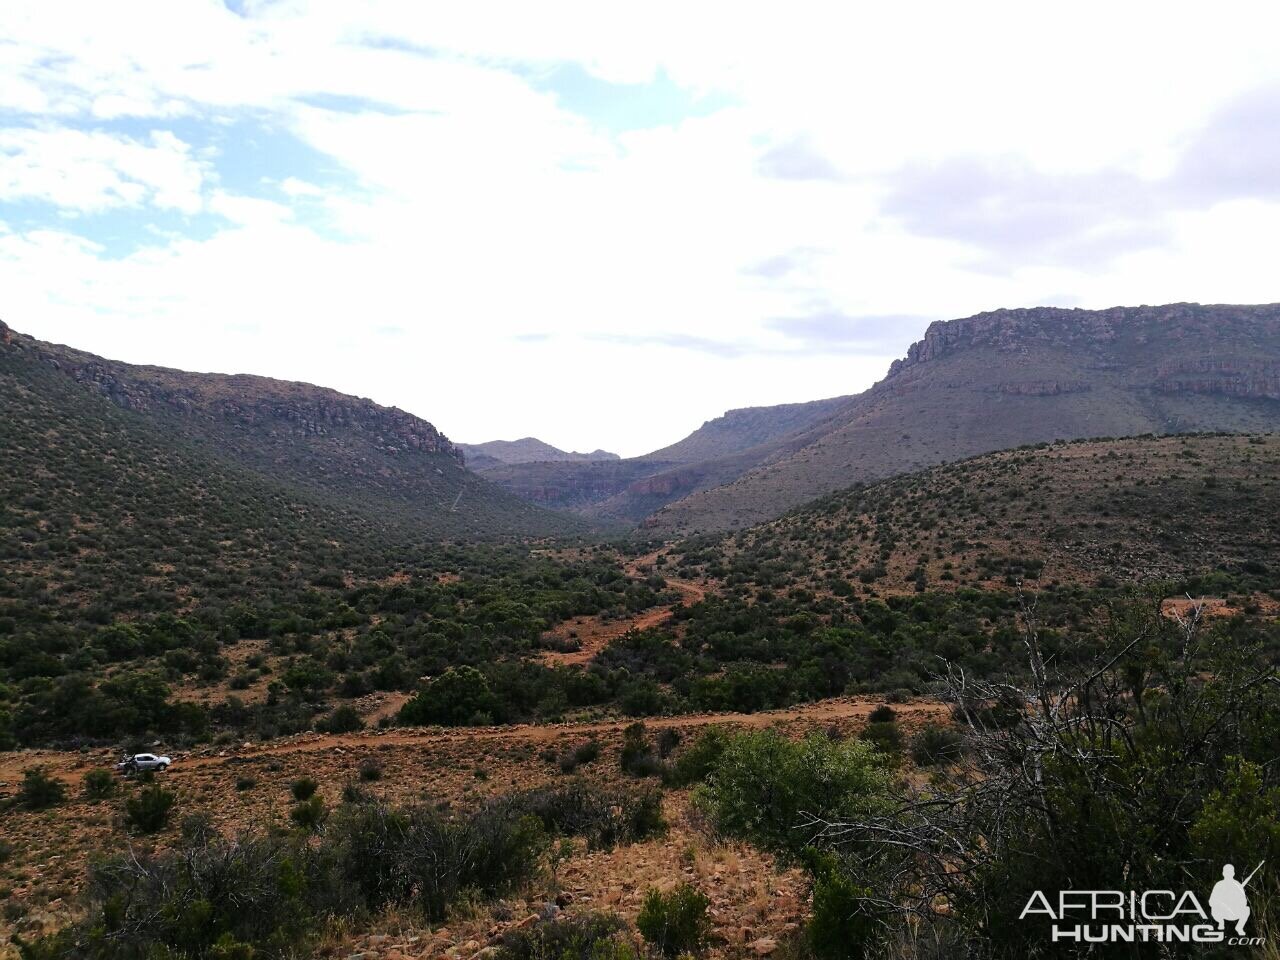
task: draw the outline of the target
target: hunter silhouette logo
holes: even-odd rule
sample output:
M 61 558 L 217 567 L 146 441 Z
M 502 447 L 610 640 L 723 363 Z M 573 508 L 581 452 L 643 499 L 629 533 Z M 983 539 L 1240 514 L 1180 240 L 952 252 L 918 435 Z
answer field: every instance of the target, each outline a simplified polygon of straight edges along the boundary
M 1222 879 L 1215 884 L 1209 899 L 1209 905 L 1213 919 L 1222 929 L 1228 921 L 1235 922 L 1237 936 L 1244 936 L 1244 926 L 1250 915 L 1247 895 L 1244 889 L 1263 864 L 1259 864 L 1243 882 L 1236 882 L 1234 865 L 1226 864 L 1222 869 Z
M 1264 943 L 1266 938 L 1245 936 L 1245 925 L 1251 915 L 1246 887 L 1264 864 L 1260 863 L 1243 881 L 1236 881 L 1234 864 L 1223 865 L 1221 879 L 1212 887 L 1207 912 L 1194 892 L 1185 889 L 1180 893 L 1170 889 L 1132 890 L 1059 890 L 1055 902 L 1042 891 L 1034 891 L 1018 919 L 1043 917 L 1051 922 L 1048 932 L 1052 942 L 1097 943 L 1222 943 L 1227 945 L 1256 946 Z M 1234 932 L 1227 930 L 1227 924 L 1234 924 Z

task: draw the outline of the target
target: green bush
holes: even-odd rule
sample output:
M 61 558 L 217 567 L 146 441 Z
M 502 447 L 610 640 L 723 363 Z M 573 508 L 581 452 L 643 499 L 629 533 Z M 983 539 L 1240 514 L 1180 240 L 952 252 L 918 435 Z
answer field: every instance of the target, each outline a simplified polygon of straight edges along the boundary
M 632 776 L 641 777 L 658 775 L 661 771 L 661 765 L 653 751 L 653 746 L 649 741 L 645 724 L 638 721 L 625 728 L 620 760 L 621 769 Z
M 576 771 L 578 767 L 595 761 L 599 756 L 601 748 L 599 742 L 593 739 L 585 742 L 560 756 L 559 761 L 559 767 L 563 773 L 570 774 Z
M 398 722 L 405 725 L 482 725 L 493 723 L 501 703 L 493 693 L 484 674 L 474 667 L 465 665 L 449 668 L 420 691 L 402 707 L 398 714 Z
M 960 759 L 963 752 L 964 740 L 960 732 L 952 728 L 936 724 L 927 724 L 913 738 L 911 744 L 911 756 L 914 763 L 919 766 L 929 766 L 953 763 Z
M 127 798 L 125 802 L 125 813 L 127 822 L 140 833 L 148 834 L 157 832 L 167 825 L 171 811 L 176 802 L 176 795 L 157 783 L 153 783 L 142 788 L 135 796 Z
M 896 756 L 901 753 L 904 739 L 899 725 L 895 722 L 869 722 L 860 735 L 861 739 L 871 744 L 882 753 L 891 756 Z
M 549 833 L 584 836 L 592 847 L 608 849 L 620 843 L 637 842 L 662 833 L 668 828 L 662 812 L 661 794 L 654 789 L 606 790 L 575 779 L 564 786 L 540 788 L 509 796 L 505 801 L 516 813 L 535 816 Z
M 433 804 L 394 808 L 375 803 L 343 806 L 321 826 L 315 837 L 275 832 L 224 839 L 214 834 L 196 836 L 177 848 L 155 855 L 131 854 L 93 864 L 85 892 L 86 917 L 62 930 L 20 948 L 28 960 L 233 960 L 310 956 L 315 936 L 329 919 L 362 919 L 394 906 L 421 910 L 427 919 L 436 923 L 463 896 L 489 897 L 506 893 L 536 875 L 548 842 L 539 821 L 503 798 L 449 818 Z M 599 951 L 585 954 L 593 960 L 635 960 L 620 946 L 616 953 L 603 944 L 605 928 L 597 925 Z M 549 942 L 573 943 L 572 936 Z
M 637 927 L 646 940 L 669 959 L 686 953 L 697 954 L 703 949 L 710 936 L 711 924 L 708 913 L 709 899 L 690 884 L 683 883 L 666 894 L 652 887 L 646 895 L 636 921 Z
M 290 812 L 290 818 L 299 828 L 311 832 L 317 830 L 324 820 L 327 814 L 326 806 L 320 796 L 312 795 L 295 805 Z
M 342 802 L 349 804 L 357 804 L 371 802 L 373 797 L 357 783 L 349 783 L 343 786 L 342 797 Z
M 21 806 L 31 810 L 43 810 L 62 803 L 66 796 L 66 787 L 62 781 L 49 775 L 43 767 L 36 766 L 23 769 L 23 778 L 16 795 L 16 802 Z
M 657 741 L 657 749 L 660 758 L 667 759 L 681 742 L 681 736 L 680 731 L 672 727 L 666 727 L 658 734 Z
M 868 721 L 872 723 L 879 723 L 892 722 L 897 719 L 897 712 L 892 707 L 887 704 L 881 704 L 873 709 L 868 716 Z
M 317 782 L 312 778 L 308 776 L 304 776 L 294 780 L 290 786 L 290 791 L 294 799 L 300 802 L 308 800 L 315 794 L 318 788 Z
M 365 725 L 364 721 L 354 707 L 345 704 L 338 707 L 316 725 L 320 731 L 334 734 L 339 734 L 355 732 L 363 729 Z
M 848 820 L 887 808 L 890 783 L 887 759 L 866 742 L 857 740 L 833 741 L 816 733 L 802 740 L 791 740 L 773 729 L 730 734 L 707 782 L 696 794 L 698 806 L 708 813 L 717 830 L 782 854 L 795 855 L 812 841 L 816 829 L 811 820 Z
M 1280 860 L 1280 785 L 1267 785 L 1263 765 L 1231 756 L 1221 786 L 1208 795 L 1189 832 L 1193 850 L 1204 860 L 1230 862 L 1239 865 L 1264 860 L 1274 863 Z
M 696 740 L 679 753 L 663 772 L 663 782 L 670 786 L 680 787 L 687 786 L 704 781 L 714 768 L 724 750 L 727 739 L 727 735 L 723 728 L 712 726 L 703 730 Z
M 372 782 L 380 780 L 383 775 L 383 770 L 381 765 L 377 759 L 373 758 L 367 758 L 360 763 L 358 773 L 360 780 L 364 782 Z
M 469 891 L 479 895 L 497 895 L 534 876 L 549 842 L 538 818 L 523 813 L 518 806 L 500 799 L 464 816 L 448 818 L 437 807 L 422 805 L 397 809 L 377 803 L 343 804 L 328 821 L 322 835 L 322 845 L 335 883 L 345 896 L 367 905 L 412 904 L 420 908 L 429 920 L 440 921 L 458 898 Z
M 813 878 L 813 904 L 811 917 L 806 928 L 806 938 L 815 956 L 827 960 L 859 960 L 867 955 L 867 949 L 873 942 L 883 923 L 882 913 L 869 906 L 874 900 L 874 891 L 857 883 L 852 878 L 856 872 L 831 853 L 811 849 L 805 853 L 806 864 Z
M 642 960 L 634 945 L 625 939 L 626 924 L 616 914 L 592 913 L 584 916 L 559 919 L 506 933 L 500 941 L 496 960 Z
M 111 771 L 103 769 L 95 769 L 87 772 L 83 782 L 85 798 L 93 801 L 102 800 L 113 796 L 116 790 L 116 780 Z

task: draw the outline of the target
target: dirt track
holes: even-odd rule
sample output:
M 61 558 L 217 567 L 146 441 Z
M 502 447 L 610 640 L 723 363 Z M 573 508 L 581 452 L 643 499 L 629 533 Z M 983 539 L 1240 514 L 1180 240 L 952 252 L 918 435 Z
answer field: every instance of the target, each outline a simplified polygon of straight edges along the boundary
M 452 728 L 396 728 L 392 730 L 335 735 L 305 734 L 261 744 L 252 744 L 210 752 L 210 747 L 188 754 L 175 753 L 174 774 L 262 757 L 277 757 L 340 750 L 350 751 L 371 750 L 394 746 L 427 747 L 499 742 L 544 745 L 585 735 L 617 734 L 634 720 L 626 718 L 578 723 Z M 882 698 L 839 698 L 780 710 L 751 713 L 703 713 L 645 719 L 646 725 L 655 730 L 669 728 L 686 729 L 716 724 L 757 729 L 777 724 L 821 725 L 843 720 L 862 719 L 876 706 L 883 702 Z M 85 770 L 101 765 L 100 755 L 38 750 L 0 755 L 0 781 L 16 781 L 24 767 L 39 763 L 47 766 L 50 772 L 75 782 Z M 895 705 L 894 710 L 908 724 L 946 715 L 946 706 L 933 700 Z
M 571 631 L 582 645 L 578 650 L 565 652 L 547 651 L 540 655 L 540 661 L 549 666 L 586 665 L 611 642 L 630 631 L 648 629 L 659 626 L 670 618 L 672 606 L 656 607 L 624 621 L 605 622 L 596 617 L 575 618 L 549 632 L 549 636 L 567 640 Z M 697 582 L 665 576 L 667 587 L 681 594 L 676 606 L 688 606 L 704 599 L 708 590 Z M 630 576 L 643 576 L 642 567 L 651 567 L 663 552 L 659 550 L 634 559 L 624 566 Z

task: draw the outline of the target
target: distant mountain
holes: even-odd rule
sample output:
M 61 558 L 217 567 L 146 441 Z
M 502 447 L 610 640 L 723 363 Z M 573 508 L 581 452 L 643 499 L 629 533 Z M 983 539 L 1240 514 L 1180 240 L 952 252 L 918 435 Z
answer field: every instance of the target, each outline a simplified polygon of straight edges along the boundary
M 0 322 L 0 373 L 4 398 L 3 501 L 12 505 L 38 500 L 45 518 L 97 517 L 97 524 L 180 522 L 187 538 L 219 535 L 237 528 L 212 517 L 229 500 L 246 503 L 263 498 L 290 513 L 318 517 L 324 513 L 331 538 L 344 529 L 387 529 L 402 541 L 449 537 L 487 538 L 572 532 L 583 525 L 527 503 L 465 469 L 461 452 L 430 423 L 406 412 L 316 386 L 245 375 L 201 374 L 121 363 L 18 334 Z
M 640 457 L 602 462 L 535 462 L 486 465 L 480 468 L 485 476 L 523 498 L 550 508 L 568 510 L 602 522 L 638 522 L 664 505 L 697 490 L 723 484 L 791 449 L 792 438 L 820 423 L 849 401 L 848 397 L 802 403 L 732 410 L 705 423 L 682 441 Z
M 657 510 L 644 526 L 662 535 L 721 530 L 756 524 L 828 491 L 982 453 L 1041 441 L 1210 431 L 1265 432 L 1280 430 L 1280 305 L 1236 306 L 1174 305 L 1093 311 L 1047 308 L 996 311 L 958 320 L 935 323 L 877 385 L 849 400 L 818 423 L 785 438 L 764 462 L 726 483 L 703 488 Z
M 535 462 L 590 462 L 619 460 L 618 454 L 602 450 L 596 450 L 589 453 L 566 452 L 531 436 L 512 441 L 496 440 L 478 444 L 455 444 L 465 455 L 467 466 L 479 473 L 501 464 L 517 464 Z

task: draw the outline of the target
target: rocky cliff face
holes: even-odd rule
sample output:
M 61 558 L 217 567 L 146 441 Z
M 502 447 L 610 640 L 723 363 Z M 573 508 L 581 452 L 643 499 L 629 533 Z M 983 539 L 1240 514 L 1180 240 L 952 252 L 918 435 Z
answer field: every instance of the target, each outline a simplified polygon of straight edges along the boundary
M 932 322 L 922 339 L 910 347 L 905 358 L 893 362 L 883 384 L 923 364 L 934 362 L 963 350 L 986 347 L 1013 357 L 1038 348 L 1079 351 L 1114 364 L 1117 348 L 1126 347 L 1133 352 L 1133 366 L 1142 366 L 1142 349 L 1181 343 L 1194 348 L 1198 340 L 1209 352 L 1226 337 L 1237 335 L 1268 338 L 1280 331 L 1280 304 L 1248 306 L 1183 303 L 1160 306 L 1118 307 L 1095 311 L 1044 307 L 994 311 L 961 319 Z
M 1280 399 L 1280 363 L 1257 360 L 1200 358 L 1193 360 L 1163 365 L 1158 369 L 1155 384 L 1156 389 L 1171 393 L 1183 392 L 1260 399 Z
M 584 528 L 583 522 L 543 511 L 465 469 L 463 453 L 430 423 L 407 412 L 317 386 L 246 375 L 226 376 L 127 364 L 28 337 L 0 324 L 0 381 L 29 418 L 20 426 L 36 436 L 57 436 L 60 425 L 73 424 L 96 443 L 132 451 L 141 479 L 164 492 L 172 465 L 196 462 L 221 489 L 267 491 L 281 509 L 294 502 L 315 504 L 352 517 L 359 527 L 392 529 L 409 538 L 543 536 Z
M 386 453 L 417 451 L 445 455 L 464 465 L 463 453 L 430 423 L 397 408 L 390 408 L 323 388 L 244 375 L 197 374 L 161 368 L 129 365 L 34 340 L 0 324 L 0 342 L 12 350 L 22 351 L 104 396 L 122 408 L 146 414 L 162 411 L 189 416 L 210 416 L 255 430 L 300 438 L 326 437 L 350 431 L 360 432 Z
M 683 533 L 739 527 L 764 520 L 806 500 L 860 481 L 875 480 L 933 464 L 1031 443 L 1091 437 L 1204 432 L 1272 433 L 1280 426 L 1280 305 L 1205 305 L 1184 303 L 1091 311 L 1054 308 L 1003 310 L 933 324 L 883 379 L 803 437 L 803 445 L 760 466 L 728 485 L 696 491 L 663 508 L 649 520 L 652 528 Z

